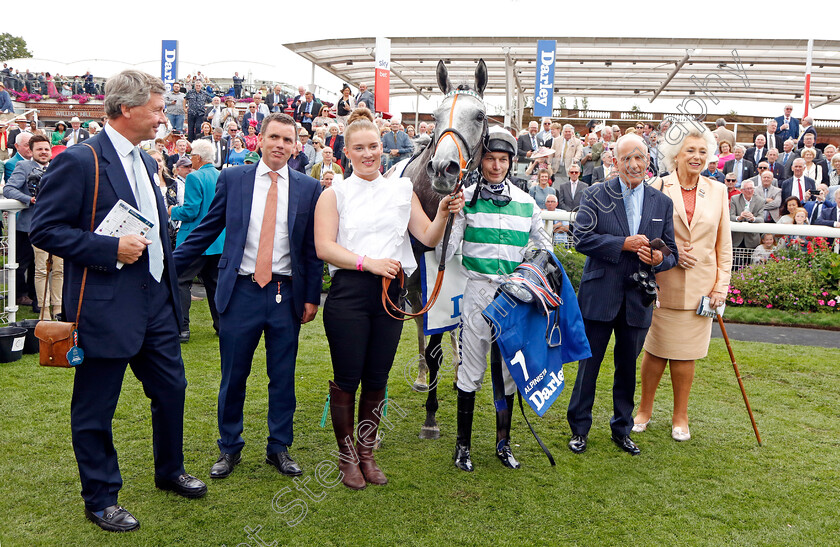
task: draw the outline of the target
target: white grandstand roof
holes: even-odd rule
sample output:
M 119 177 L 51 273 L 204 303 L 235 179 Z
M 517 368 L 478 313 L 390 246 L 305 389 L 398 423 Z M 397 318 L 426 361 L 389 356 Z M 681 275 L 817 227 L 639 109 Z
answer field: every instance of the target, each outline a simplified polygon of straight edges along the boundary
M 704 39 L 700 38 L 474 37 L 395 37 L 391 39 L 391 96 L 423 94 L 424 98 L 439 93 L 434 72 L 439 59 L 446 61 L 452 82 L 472 82 L 477 59 L 485 59 L 489 72 L 487 95 L 504 95 L 506 91 L 506 65 L 510 63 L 515 78 L 514 89 L 526 97 L 534 93 L 538 39 L 557 40 L 554 95 L 647 99 L 651 102 L 655 96 L 665 99 L 683 99 L 694 95 L 709 100 L 701 84 L 708 81 L 714 94 L 729 100 L 792 102 L 800 99 L 804 91 L 807 39 Z M 330 39 L 284 44 L 286 48 L 352 85 L 372 82 L 374 71 L 375 38 Z M 811 107 L 840 96 L 840 41 L 816 40 L 814 44 L 811 89 Z

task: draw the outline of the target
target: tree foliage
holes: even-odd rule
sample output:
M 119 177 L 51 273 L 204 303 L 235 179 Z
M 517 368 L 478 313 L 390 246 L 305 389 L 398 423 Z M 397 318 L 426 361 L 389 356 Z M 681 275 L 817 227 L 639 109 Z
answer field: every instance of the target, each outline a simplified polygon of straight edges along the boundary
M 28 50 L 26 42 L 22 37 L 14 36 L 9 33 L 2 33 L 0 36 L 0 61 L 17 58 L 25 58 L 32 57 L 32 53 Z

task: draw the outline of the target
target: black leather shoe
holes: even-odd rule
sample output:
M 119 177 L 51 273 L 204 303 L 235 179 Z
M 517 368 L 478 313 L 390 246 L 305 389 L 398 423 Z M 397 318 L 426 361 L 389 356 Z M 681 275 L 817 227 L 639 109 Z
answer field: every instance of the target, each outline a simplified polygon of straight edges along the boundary
M 511 469 L 518 469 L 522 466 L 516 459 L 512 453 L 510 445 L 507 440 L 502 440 L 497 447 L 497 456 L 504 466 Z
M 570 450 L 574 453 L 577 454 L 583 453 L 586 450 L 587 446 L 588 437 L 585 435 L 572 435 L 571 439 L 568 445 Z
M 155 486 L 162 490 L 168 490 L 187 498 L 199 498 L 204 496 L 207 492 L 206 484 L 202 481 L 191 475 L 185 473 L 173 480 L 168 480 L 155 476 Z
M 288 476 L 299 476 L 303 474 L 302 470 L 298 464 L 293 459 L 288 452 L 278 452 L 278 453 L 267 455 L 265 462 L 272 465 L 282 474 Z
M 216 462 L 211 468 L 210 473 L 210 477 L 216 479 L 225 478 L 231 474 L 235 467 L 241 460 L 241 452 L 236 453 L 236 454 L 222 453 Z
M 638 447 L 632 440 L 629 435 L 620 437 L 612 434 L 612 441 L 620 448 L 624 451 L 634 456 L 639 455 L 641 451 Z
M 180 332 L 179 337 L 179 342 L 181 343 L 185 343 L 189 342 L 190 338 L 190 332 L 191 331 L 188 330 Z
M 85 514 L 87 518 L 104 530 L 114 532 L 126 532 L 136 530 L 140 528 L 140 524 L 138 520 L 126 510 L 117 504 L 104 509 L 104 513 L 102 517 L 97 516 L 87 508 L 85 508 Z
M 455 453 L 453 458 L 455 466 L 463 471 L 472 472 L 475 470 L 470 456 L 470 446 L 465 444 L 456 443 Z

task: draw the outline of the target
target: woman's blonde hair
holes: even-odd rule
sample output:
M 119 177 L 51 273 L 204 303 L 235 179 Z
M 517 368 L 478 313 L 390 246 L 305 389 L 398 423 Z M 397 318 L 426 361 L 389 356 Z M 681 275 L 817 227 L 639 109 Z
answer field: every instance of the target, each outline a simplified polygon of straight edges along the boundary
M 344 136 L 345 146 L 349 146 L 350 138 L 356 133 L 363 131 L 371 131 L 378 135 L 380 134 L 379 130 L 373 121 L 373 115 L 369 109 L 365 107 L 358 107 L 350 115 L 347 121 L 347 126 L 344 132 Z

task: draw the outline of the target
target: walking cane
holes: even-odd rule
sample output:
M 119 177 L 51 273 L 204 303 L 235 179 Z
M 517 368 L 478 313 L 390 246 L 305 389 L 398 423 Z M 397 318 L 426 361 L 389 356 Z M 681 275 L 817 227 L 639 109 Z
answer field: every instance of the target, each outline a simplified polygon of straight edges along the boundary
M 726 329 L 721 315 L 717 314 L 717 319 L 727 347 L 731 360 L 744 400 L 752 425 L 759 446 L 762 446 L 760 435 L 758 430 L 744 386 L 735 358 Z

